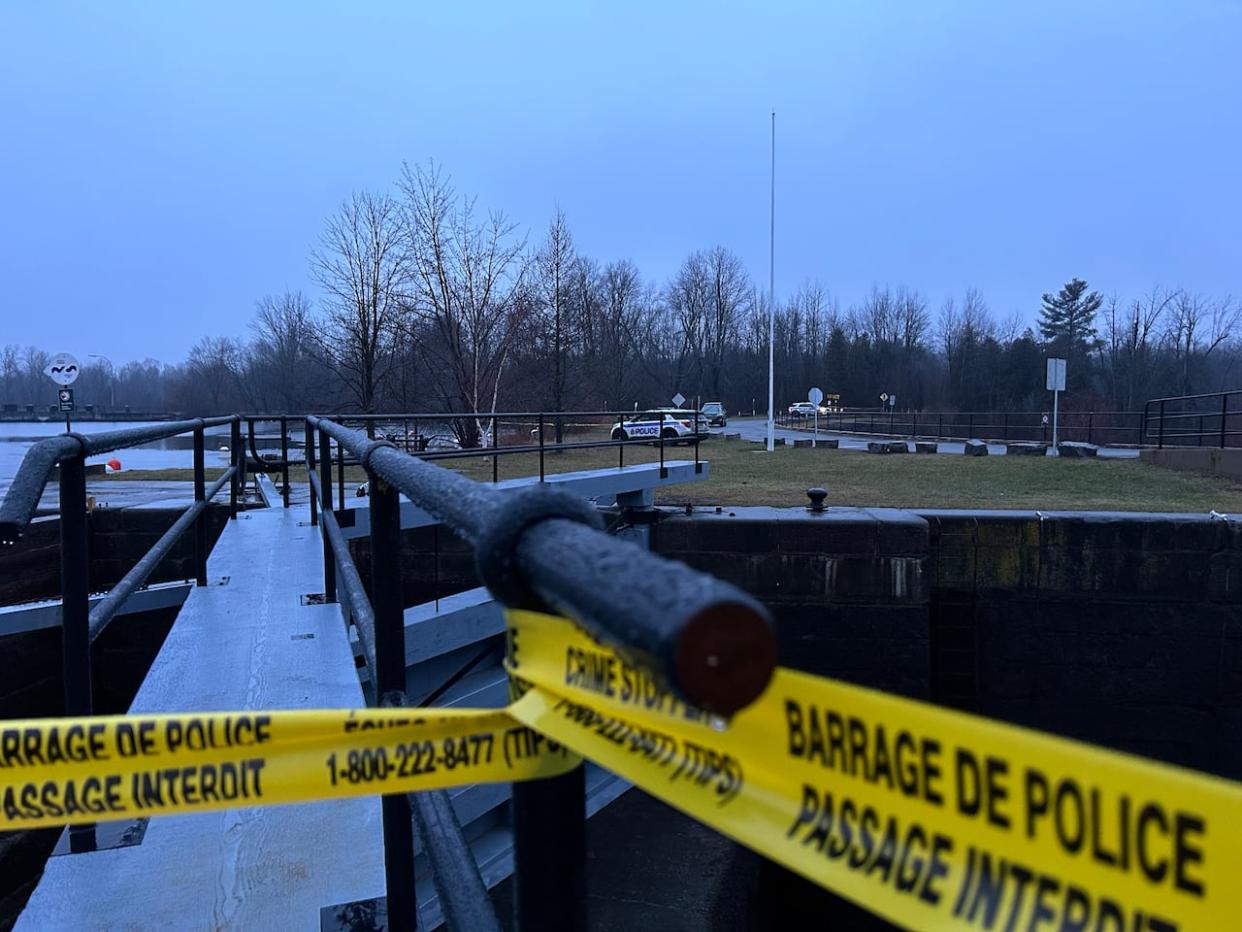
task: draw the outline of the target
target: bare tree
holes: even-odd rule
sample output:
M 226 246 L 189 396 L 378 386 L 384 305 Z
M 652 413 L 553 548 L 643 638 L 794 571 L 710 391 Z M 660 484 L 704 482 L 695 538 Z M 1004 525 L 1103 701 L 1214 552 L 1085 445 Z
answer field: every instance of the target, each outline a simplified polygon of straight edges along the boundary
M 250 325 L 255 335 L 254 358 L 260 394 L 265 397 L 274 396 L 279 399 L 279 410 L 286 412 L 309 410 L 312 399 L 312 388 L 318 368 L 316 329 L 309 300 L 300 292 L 286 292 L 278 296 L 266 296 L 257 301 L 256 314 Z
M 575 329 L 570 310 L 571 279 L 575 258 L 572 238 L 563 211 L 557 209 L 549 226 L 546 238 L 535 259 L 536 275 L 532 283 L 538 324 L 537 332 L 545 354 L 550 360 L 548 389 L 551 411 L 565 411 L 569 364 Z M 555 439 L 557 443 L 563 442 L 563 422 L 557 418 L 555 425 Z
M 1229 296 L 1219 299 L 1210 299 L 1181 289 L 1170 303 L 1166 334 L 1178 366 L 1182 393 L 1190 395 L 1197 361 L 1206 361 L 1211 354 L 1235 334 L 1242 311 L 1242 307 Z
M 362 412 L 375 412 L 381 387 L 389 374 L 406 291 L 411 277 L 411 263 L 399 205 L 388 195 L 363 192 L 351 196 L 330 219 L 311 260 L 312 277 L 324 289 L 327 320 L 321 334 L 327 361 L 339 377 Z
M 211 414 L 224 413 L 231 394 L 237 394 L 241 374 L 244 368 L 246 348 L 240 341 L 227 337 L 202 337 L 191 349 L 187 361 L 187 366 L 193 379 L 193 387 L 187 400 L 196 408 Z
M 752 288 L 749 278 L 740 259 L 725 248 L 718 246 L 708 252 L 704 258 L 709 289 L 702 328 L 702 349 L 708 373 L 708 383 L 713 399 L 723 398 L 723 374 L 727 350 L 736 341 L 738 328 Z
M 603 301 L 598 326 L 599 338 L 595 358 L 603 362 L 605 400 L 619 410 L 630 398 L 627 382 L 632 359 L 637 355 L 641 320 L 650 307 L 654 304 L 636 266 L 628 259 L 608 264 L 602 275 Z
M 528 263 L 524 256 L 525 242 L 514 235 L 515 226 L 501 212 L 491 212 L 485 221 L 476 220 L 474 198 L 459 197 L 434 163 L 425 169 L 405 167 L 401 187 L 405 195 L 410 263 L 414 273 L 409 305 L 416 315 L 430 326 L 432 334 L 424 346 L 441 399 L 450 410 L 467 410 L 475 416 L 453 425 L 463 445 L 477 445 L 483 426 L 482 414 L 495 412 L 505 365 L 520 324 L 530 305 L 526 292 Z
M 711 298 L 711 275 L 706 257 L 699 251 L 688 256 L 667 289 L 666 304 L 672 322 L 676 349 L 672 389 L 676 391 L 687 390 L 693 393 L 701 383 L 708 315 Z

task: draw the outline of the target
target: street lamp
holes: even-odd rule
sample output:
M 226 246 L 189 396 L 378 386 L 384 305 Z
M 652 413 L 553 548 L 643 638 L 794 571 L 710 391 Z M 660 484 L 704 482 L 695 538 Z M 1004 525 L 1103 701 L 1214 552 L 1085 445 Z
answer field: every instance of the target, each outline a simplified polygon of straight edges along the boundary
M 103 354 L 88 354 L 88 358 L 100 359 L 107 363 L 108 369 L 110 388 L 110 403 L 109 407 L 114 410 L 116 406 L 115 397 L 115 373 L 114 366 L 110 358 Z

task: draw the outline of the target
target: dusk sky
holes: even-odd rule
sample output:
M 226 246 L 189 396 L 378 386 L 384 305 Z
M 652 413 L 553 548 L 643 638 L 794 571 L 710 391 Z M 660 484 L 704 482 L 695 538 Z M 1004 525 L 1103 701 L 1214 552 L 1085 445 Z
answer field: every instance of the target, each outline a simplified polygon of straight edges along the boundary
M 977 286 L 1000 318 L 1016 310 L 1033 319 L 1041 296 L 1075 275 L 1124 298 L 1162 282 L 1216 295 L 1242 291 L 1242 2 L 988 2 L 763 3 L 6 3 L 0 10 L 0 275 L 0 342 L 107 355 L 118 363 L 148 356 L 175 363 L 202 334 L 245 335 L 257 297 L 294 288 L 315 296 L 306 261 L 326 218 L 353 189 L 385 189 L 411 163 L 435 159 L 482 206 L 503 208 L 537 241 L 557 204 L 566 212 L 579 250 L 603 260 L 631 257 L 648 277 L 665 280 L 691 250 L 723 244 L 740 254 L 757 283 L 767 284 L 769 112 L 778 111 L 776 296 L 816 278 L 846 307 L 880 283 L 918 288 L 936 309 L 944 297 Z

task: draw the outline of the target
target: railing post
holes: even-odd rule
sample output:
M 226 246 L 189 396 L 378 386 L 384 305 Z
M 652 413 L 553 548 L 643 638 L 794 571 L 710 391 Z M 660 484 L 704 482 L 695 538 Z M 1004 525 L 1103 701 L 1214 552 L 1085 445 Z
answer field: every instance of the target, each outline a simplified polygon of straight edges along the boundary
M 1094 411 L 1088 413 L 1088 420 L 1087 443 L 1089 444 L 1093 443 L 1093 427 Z
M 943 421 L 943 413 L 938 413 L 938 421 L 937 438 L 941 440 L 944 436 Z
M 1203 437 L 1205 432 L 1204 427 L 1204 414 L 1199 414 L 1199 426 L 1197 434 L 1197 446 L 1201 447 L 1203 444 Z
M 315 445 L 315 432 L 308 417 L 305 422 L 305 438 L 304 442 L 305 460 L 308 472 L 313 473 L 316 468 Z M 309 494 L 310 508 L 310 520 L 312 526 L 318 526 L 318 499 L 312 486 Z
M 194 553 L 196 577 L 196 586 L 207 586 L 207 573 L 206 569 L 208 546 L 207 511 L 205 507 L 194 521 Z M 199 426 L 194 430 L 193 441 L 194 499 L 196 503 L 203 503 L 205 499 L 205 446 L 204 429 L 200 420 Z
M 230 487 L 230 519 L 236 519 L 238 508 L 238 503 L 244 480 L 244 471 L 245 457 L 241 445 L 240 418 L 235 418 L 231 425 L 230 440 L 230 456 L 231 464 L 234 468 L 234 472 Z
M 513 783 L 512 809 L 514 840 L 514 928 L 520 932 L 555 930 L 559 932 L 580 932 L 587 928 L 585 876 L 586 847 L 585 834 L 585 767 L 581 765 L 558 777 Z
M 375 622 L 376 680 L 376 700 L 379 705 L 389 693 L 404 692 L 406 686 L 403 605 L 401 574 L 401 539 L 399 499 L 397 490 L 376 474 L 368 471 L 373 610 Z M 392 794 L 381 797 L 389 929 L 414 931 L 417 922 L 412 814 L 406 794 Z
M 968 440 L 973 438 L 973 413 L 968 413 L 968 425 L 967 438 Z
M 1009 415 L 1007 411 L 1003 415 L 1003 439 L 1008 443 L 1009 433 Z
M 59 492 L 62 610 L 62 662 L 65 717 L 89 717 L 92 713 L 92 681 L 89 624 L 89 606 L 90 576 L 84 455 L 80 454 L 61 463 L 59 469 Z M 94 823 L 69 825 L 70 852 L 94 851 L 96 847 Z
M 665 414 L 661 411 L 659 426 L 659 449 L 660 465 L 659 474 L 660 478 L 667 478 L 667 469 L 665 465 L 665 449 L 664 428 Z
M 1165 402 L 1162 399 L 1159 406 L 1158 448 L 1163 449 L 1164 429 Z
M 1220 445 L 1221 449 L 1225 449 L 1227 434 L 1226 429 L 1228 397 L 1228 394 L 1222 394 L 1221 420 L 1220 437 Z
M 545 472 L 544 449 L 545 444 L 544 437 L 544 415 L 540 413 L 538 419 L 539 453 L 539 476 L 541 484 L 545 479 Z
M 332 474 L 331 441 L 326 429 L 321 427 L 319 431 L 319 451 L 321 510 L 325 516 L 332 511 L 332 501 L 331 488 Z M 337 602 L 336 589 L 336 569 L 335 560 L 328 535 L 323 533 L 322 540 L 324 563 L 325 602 Z
M 337 498 L 339 510 L 344 511 L 346 506 L 345 503 L 345 454 L 344 447 L 338 443 L 337 452 L 337 465 L 338 491 Z M 329 486 L 327 494 L 329 499 L 331 499 L 331 487 Z
M 282 415 L 280 418 L 282 473 L 283 490 L 282 499 L 284 508 L 288 508 L 290 504 L 289 470 L 288 461 L 288 431 L 287 416 Z
M 493 416 L 492 423 L 492 446 L 493 450 L 492 461 L 492 478 L 493 484 L 498 482 L 499 443 L 500 431 L 500 424 L 499 419 Z

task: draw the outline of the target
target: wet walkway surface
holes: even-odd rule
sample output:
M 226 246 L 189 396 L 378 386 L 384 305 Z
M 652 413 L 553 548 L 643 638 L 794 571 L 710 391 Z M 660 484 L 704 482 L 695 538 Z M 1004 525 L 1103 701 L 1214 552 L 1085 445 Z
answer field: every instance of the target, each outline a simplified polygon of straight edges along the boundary
M 726 431 L 730 433 L 740 433 L 743 440 L 766 441 L 767 422 L 762 418 L 739 418 L 730 420 Z M 866 450 L 868 442 L 886 439 L 904 439 L 885 435 L 870 435 L 846 434 L 821 430 L 819 436 L 830 439 L 837 439 L 841 449 Z M 1097 456 L 1105 458 L 1138 458 L 1138 449 L 1099 447 Z M 776 427 L 775 436 L 790 442 L 795 439 L 812 439 L 813 431 Z M 940 440 L 937 453 L 963 455 L 965 443 L 961 441 Z M 1006 455 L 1005 445 L 1000 443 L 988 443 L 989 455 Z

